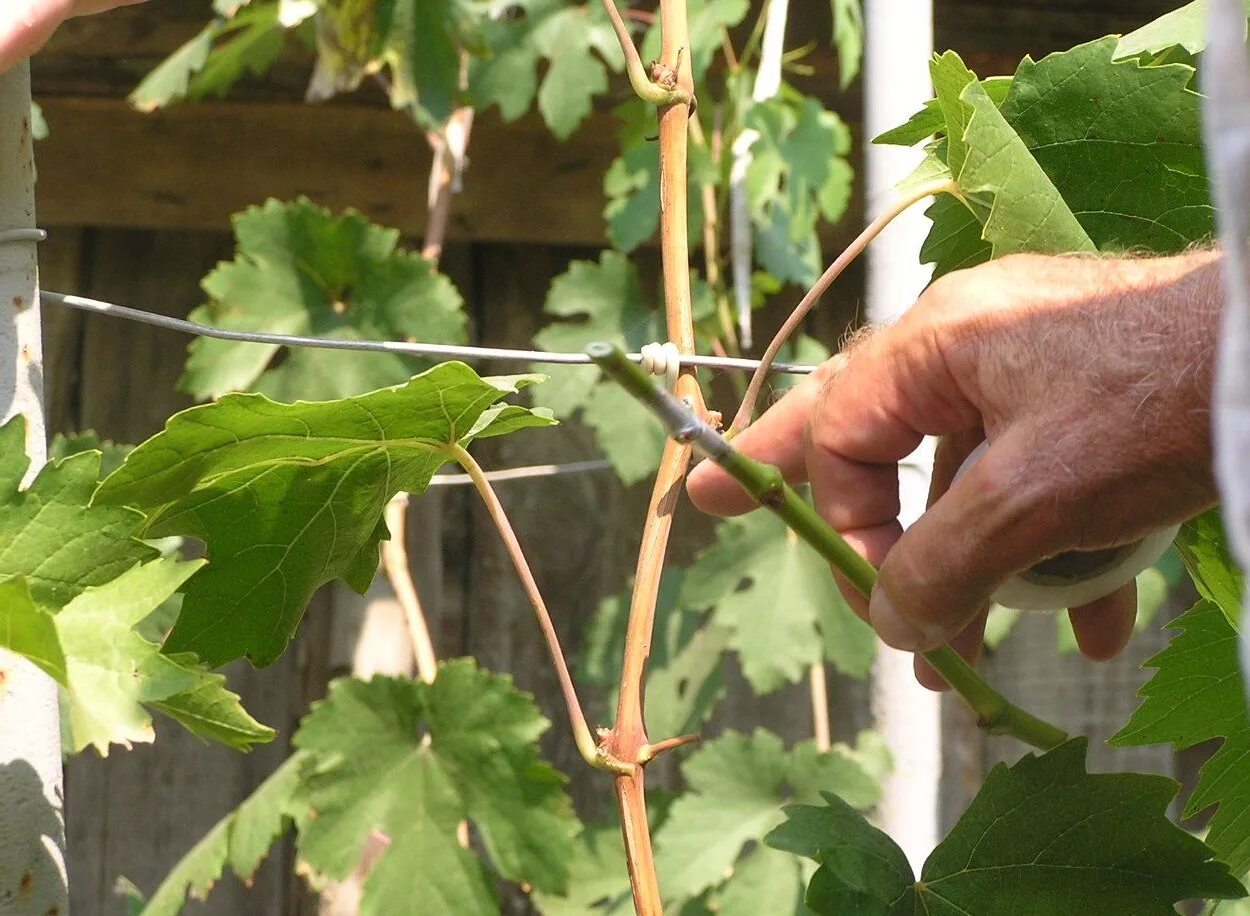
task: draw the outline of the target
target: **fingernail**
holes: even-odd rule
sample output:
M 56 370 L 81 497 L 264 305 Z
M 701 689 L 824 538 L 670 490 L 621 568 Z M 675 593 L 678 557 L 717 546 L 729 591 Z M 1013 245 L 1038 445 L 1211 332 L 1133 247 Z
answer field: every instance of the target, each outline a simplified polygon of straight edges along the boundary
M 882 640 L 892 647 L 906 651 L 917 651 L 925 644 L 925 634 L 898 614 L 890 599 L 882 588 L 875 586 L 870 597 L 869 614 L 870 622 Z

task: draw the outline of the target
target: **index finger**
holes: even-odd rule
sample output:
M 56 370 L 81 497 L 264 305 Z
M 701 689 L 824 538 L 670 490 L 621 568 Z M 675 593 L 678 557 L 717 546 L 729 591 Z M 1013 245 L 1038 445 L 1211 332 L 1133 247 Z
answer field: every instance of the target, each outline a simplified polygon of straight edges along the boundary
M 835 357 L 788 392 L 756 421 L 733 440 L 734 446 L 750 457 L 777 466 L 790 484 L 804 483 L 807 479 L 804 458 L 805 433 L 809 415 L 818 398 L 824 382 L 842 363 L 841 357 Z M 694 505 L 705 512 L 718 515 L 738 515 L 756 508 L 757 504 L 729 474 L 710 461 L 705 460 L 692 469 L 687 481 L 687 491 Z

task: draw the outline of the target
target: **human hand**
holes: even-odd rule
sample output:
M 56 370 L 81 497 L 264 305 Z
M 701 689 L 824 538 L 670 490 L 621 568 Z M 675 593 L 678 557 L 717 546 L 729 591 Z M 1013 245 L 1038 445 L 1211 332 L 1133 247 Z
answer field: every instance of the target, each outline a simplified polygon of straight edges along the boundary
M 734 442 L 750 456 L 779 465 L 789 482 L 809 481 L 818 512 L 881 571 L 869 603 L 843 585 L 848 600 L 893 647 L 920 652 L 948 642 L 972 661 L 978 656 L 989 597 L 1007 578 L 1063 551 L 1112 548 L 1193 516 L 1215 503 L 1209 412 L 1214 344 L 1220 303 L 1219 256 L 1213 252 L 1132 261 L 1014 255 L 938 279 L 899 323 L 870 336 L 799 385 Z M 1096 659 L 1113 657 L 1128 640 L 1136 613 L 1135 586 L 1069 611 L 1082 653 Z M 914 451 L 924 435 L 941 435 L 928 511 L 904 534 L 899 526 L 898 461 Z M 699 508 L 718 514 L 740 514 L 755 505 L 734 480 L 706 461 L 689 476 L 688 493 Z M 985 454 L 953 485 L 954 472 L 984 437 L 991 443 Z M 917 656 L 917 675 L 926 686 L 941 687 L 941 679 Z
M 145 0 L 3 0 L 3 7 L 0 11 L 0 73 L 4 72 L 42 47 L 58 26 L 68 18 L 100 12 L 122 6 L 136 4 Z

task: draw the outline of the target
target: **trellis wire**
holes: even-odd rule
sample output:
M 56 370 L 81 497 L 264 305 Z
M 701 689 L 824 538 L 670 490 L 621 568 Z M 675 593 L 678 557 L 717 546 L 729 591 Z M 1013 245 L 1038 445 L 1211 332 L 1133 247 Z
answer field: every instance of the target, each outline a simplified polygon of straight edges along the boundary
M 230 330 L 148 312 L 95 299 L 41 290 L 42 301 L 101 315 L 120 318 L 193 335 L 225 340 L 283 346 L 359 351 L 389 352 L 428 357 L 442 357 L 472 360 L 496 359 L 495 360 L 558 365 L 587 365 L 593 362 L 586 354 L 428 343 L 422 342 L 334 339 Z M 701 355 L 680 355 L 681 366 L 753 372 L 759 365 L 759 360 Z M 788 363 L 774 363 L 771 368 L 776 373 L 803 375 L 814 371 L 817 366 Z M 640 353 L 628 354 L 630 361 L 642 363 L 644 358 Z

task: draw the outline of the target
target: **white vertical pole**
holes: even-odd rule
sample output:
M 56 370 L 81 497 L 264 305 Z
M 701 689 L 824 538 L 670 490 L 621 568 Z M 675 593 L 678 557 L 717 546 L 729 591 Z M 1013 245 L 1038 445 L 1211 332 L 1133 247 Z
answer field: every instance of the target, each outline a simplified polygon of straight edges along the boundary
M 58 689 L 54 681 L 31 663 L 0 650 L 0 912 L 17 916 L 65 915 L 68 910 Z M 26 449 L 31 458 L 31 477 L 47 459 L 43 402 L 41 334 L 35 243 L 28 240 L 0 242 L 0 417 L 7 419 L 21 413 L 26 420 Z M 0 76 L 0 232 L 35 228 L 33 144 L 30 120 L 30 76 L 27 62 Z
M 940 696 L 921 687 L 913 677 L 913 655 L 882 646 L 873 672 L 872 697 L 874 718 L 894 758 L 894 769 L 886 783 L 878 814 L 882 828 L 897 841 L 917 871 L 939 839 L 938 804 L 941 769 Z M 927 65 L 933 52 L 932 0 L 866 0 L 865 5 L 864 126 L 865 142 L 906 120 L 933 95 Z M 930 271 L 919 264 L 918 254 L 929 225 L 918 207 L 899 217 L 867 251 L 867 312 L 871 322 L 893 322 L 912 304 L 927 282 Z M 918 150 L 887 146 L 867 146 L 865 156 L 868 216 L 873 219 L 891 199 L 891 188 L 920 162 Z M 932 461 L 932 443 L 927 442 L 899 468 L 903 525 L 909 525 L 925 509 Z

